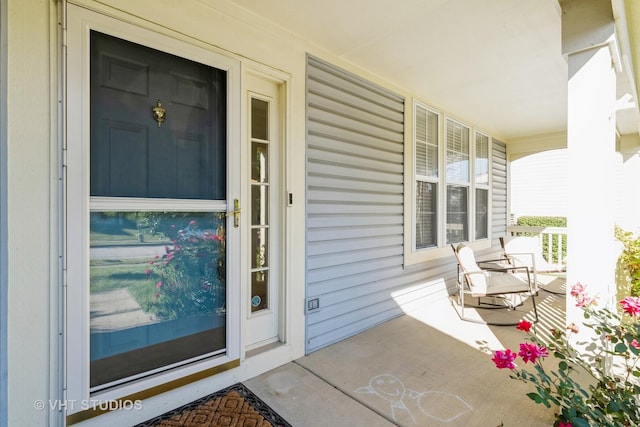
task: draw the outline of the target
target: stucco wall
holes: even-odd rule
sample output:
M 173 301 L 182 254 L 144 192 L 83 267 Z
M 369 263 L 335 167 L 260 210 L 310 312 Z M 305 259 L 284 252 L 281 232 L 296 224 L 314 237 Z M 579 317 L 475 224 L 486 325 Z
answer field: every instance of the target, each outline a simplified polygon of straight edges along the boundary
M 620 155 L 618 164 L 620 169 L 618 177 L 618 182 L 616 210 L 616 222 L 624 229 L 636 233 L 640 233 L 640 184 L 640 152 L 640 148 L 637 144 L 624 149 Z
M 7 362 L 7 293 L 8 289 L 7 272 L 7 227 L 6 216 L 7 211 L 6 202 L 6 169 L 7 165 L 6 144 L 6 66 L 7 62 L 6 41 L 7 17 L 7 3 L 3 1 L 0 5 L 0 426 L 7 427 L 7 377 L 8 373 Z
M 7 170 L 8 240 L 8 341 L 7 345 L 9 373 L 8 380 L 8 425 L 48 425 L 50 411 L 36 411 L 32 403 L 37 399 L 48 401 L 52 374 L 50 367 L 58 363 L 55 359 L 56 349 L 51 348 L 51 327 L 57 318 L 50 308 L 55 303 L 56 273 L 55 229 L 51 226 L 56 222 L 55 177 L 55 114 L 55 87 L 51 84 L 56 81 L 54 43 L 51 37 L 52 16 L 55 12 L 55 4 L 49 0 L 8 1 L 7 38 L 9 42 L 7 70 L 8 85 L 7 98 L 7 144 L 8 166 Z

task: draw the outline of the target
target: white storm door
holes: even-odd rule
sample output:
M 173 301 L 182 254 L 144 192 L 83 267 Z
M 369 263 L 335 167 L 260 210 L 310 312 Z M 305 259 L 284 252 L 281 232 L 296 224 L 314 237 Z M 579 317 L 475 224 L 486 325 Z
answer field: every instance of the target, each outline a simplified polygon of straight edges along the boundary
M 246 152 L 250 155 L 247 161 L 250 172 L 247 193 L 249 200 L 247 204 L 248 237 L 245 241 L 248 251 L 243 251 L 248 275 L 245 305 L 247 309 L 246 348 L 252 349 L 281 340 L 279 329 L 281 286 L 282 281 L 280 271 L 281 249 L 281 209 L 282 201 L 280 187 L 281 178 L 280 161 L 281 116 L 278 84 L 265 78 L 249 75 L 246 80 L 247 86 L 247 125 Z
M 66 199 L 66 368 L 69 399 L 116 399 L 223 366 L 235 366 L 239 363 L 240 323 L 240 229 L 234 224 L 234 217 L 226 215 L 240 196 L 239 107 L 240 102 L 239 65 L 236 61 L 186 43 L 69 4 L 68 9 Z

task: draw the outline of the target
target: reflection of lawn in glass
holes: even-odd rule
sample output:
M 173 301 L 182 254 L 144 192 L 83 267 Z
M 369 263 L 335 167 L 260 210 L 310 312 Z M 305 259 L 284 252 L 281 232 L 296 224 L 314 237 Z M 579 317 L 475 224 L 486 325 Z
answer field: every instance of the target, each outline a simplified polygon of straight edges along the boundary
M 171 242 L 168 238 L 164 238 L 159 234 L 150 234 L 148 228 L 141 228 L 142 235 L 142 239 L 139 238 L 137 224 L 132 221 L 125 220 L 122 224 L 116 223 L 101 223 L 96 221 L 92 221 L 90 229 L 90 239 L 92 247 L 118 244 L 119 245 L 144 244 L 163 244 Z
M 125 288 L 142 308 L 146 312 L 153 313 L 153 304 L 155 293 L 155 289 L 153 285 L 147 278 L 145 272 L 148 262 L 134 264 L 128 259 L 126 264 L 121 264 L 120 260 L 102 260 L 99 262 L 92 261 L 90 271 L 90 292 L 94 293 L 112 291 Z

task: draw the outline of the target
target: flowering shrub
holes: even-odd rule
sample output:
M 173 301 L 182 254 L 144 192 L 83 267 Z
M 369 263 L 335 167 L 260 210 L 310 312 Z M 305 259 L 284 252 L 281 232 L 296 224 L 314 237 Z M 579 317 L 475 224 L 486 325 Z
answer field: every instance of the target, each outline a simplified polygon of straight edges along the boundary
M 571 289 L 571 294 L 576 300 L 576 305 L 582 308 L 585 320 L 584 325 L 593 331 L 592 343 L 577 343 L 583 350 L 578 350 L 570 342 L 571 335 L 579 332 L 578 326 L 570 324 L 565 331 L 553 330 L 551 342 L 545 343 L 540 339 L 531 323 L 523 320 L 516 328 L 528 333 L 528 339 L 520 345 L 520 351 L 516 353 L 509 349 L 495 352 L 492 359 L 498 369 L 511 369 L 510 377 L 534 385 L 536 391 L 527 394 L 534 402 L 550 407 L 554 405 L 559 408 L 554 426 L 561 427 L 639 426 L 640 422 L 639 396 L 640 390 L 638 362 L 640 358 L 640 297 L 626 297 L 620 303 L 622 311 L 631 321 L 624 322 L 620 313 L 596 308 L 596 299 L 586 293 L 586 287 L 578 283 Z M 518 368 L 516 360 L 519 356 L 524 364 L 531 363 L 533 372 Z M 587 385 L 583 386 L 578 382 L 585 380 Z M 550 354 L 555 358 L 546 360 Z M 551 363 L 554 369 L 548 368 Z
M 615 232 L 616 238 L 622 243 L 623 249 L 618 260 L 618 264 L 621 266 L 628 276 L 630 288 L 630 294 L 633 296 L 640 296 L 640 235 L 634 236 L 631 232 L 625 231 L 616 225 Z
M 145 272 L 155 290 L 155 297 L 151 308 L 161 319 L 174 319 L 191 315 L 211 313 L 213 310 L 225 308 L 225 264 L 224 247 L 225 241 L 222 228 L 215 232 L 208 230 L 199 230 L 195 220 L 191 220 L 186 228 L 178 230 L 173 225 L 167 233 L 171 239 L 173 246 L 165 246 L 165 254 L 151 260 Z

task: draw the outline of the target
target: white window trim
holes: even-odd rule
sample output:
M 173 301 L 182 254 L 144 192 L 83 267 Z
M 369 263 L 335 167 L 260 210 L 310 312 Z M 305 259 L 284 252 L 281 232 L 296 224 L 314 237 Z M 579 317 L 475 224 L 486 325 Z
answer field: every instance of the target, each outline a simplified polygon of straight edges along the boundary
M 409 265 L 452 256 L 451 246 L 446 241 L 446 123 L 448 119 L 465 126 L 469 128 L 470 145 L 469 196 L 469 233 L 470 241 L 464 243 L 476 250 L 485 249 L 491 247 L 492 189 L 492 172 L 491 168 L 492 156 L 492 137 L 487 133 L 415 98 L 411 104 L 411 111 L 405 115 L 405 172 L 407 179 L 405 179 L 404 210 L 405 225 L 404 248 L 404 264 Z M 438 246 L 420 249 L 416 248 L 415 228 L 416 220 L 415 199 L 416 195 L 416 181 L 415 119 L 417 106 L 438 115 L 439 159 L 439 175 L 437 180 L 438 220 L 437 232 L 438 236 Z M 489 184 L 475 185 L 475 138 L 477 133 L 489 137 Z M 488 214 L 488 238 L 474 240 L 475 232 L 475 188 L 487 189 L 489 193 Z
M 171 371 L 90 395 L 89 388 L 89 295 L 87 286 L 89 274 L 88 221 L 90 205 L 88 169 L 89 113 L 89 46 L 88 41 L 90 30 L 95 30 L 183 57 L 227 71 L 227 118 L 228 141 L 238 141 L 240 129 L 240 65 L 239 61 L 204 48 L 79 7 L 69 4 L 67 27 L 68 51 L 67 80 L 78 84 L 68 85 L 67 104 L 67 129 L 66 230 L 66 271 L 65 356 L 66 398 L 73 401 L 92 399 L 108 400 L 121 398 L 240 358 L 240 333 L 239 290 L 231 286 L 228 291 L 227 344 L 225 355 L 178 368 Z M 207 210 L 227 209 L 218 203 L 205 203 L 194 201 L 181 201 L 180 209 Z M 231 149 L 238 144 L 228 144 L 227 160 L 239 164 L 239 150 Z M 91 198 L 92 206 L 114 207 L 107 198 Z M 238 192 L 240 183 L 230 179 L 227 185 L 228 197 Z M 85 409 L 78 405 L 67 409 L 68 415 Z M 228 246 L 228 253 L 239 253 L 239 248 Z M 239 282 L 239 277 L 231 277 L 228 282 Z

